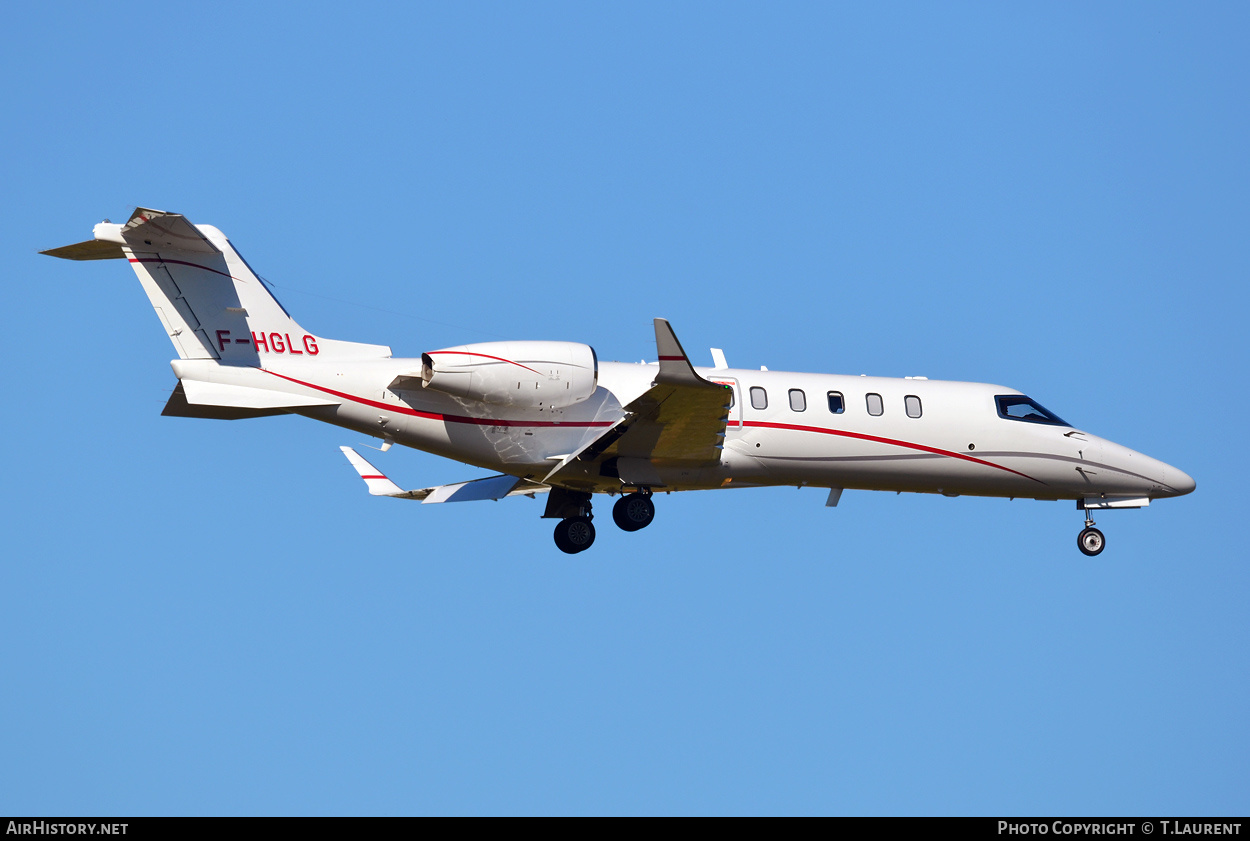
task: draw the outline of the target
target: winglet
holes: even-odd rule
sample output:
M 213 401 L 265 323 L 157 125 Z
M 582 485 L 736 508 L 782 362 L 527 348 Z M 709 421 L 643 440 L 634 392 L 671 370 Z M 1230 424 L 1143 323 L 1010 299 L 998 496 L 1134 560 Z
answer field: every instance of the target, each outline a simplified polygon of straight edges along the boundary
M 370 494 L 387 496 L 404 495 L 404 491 L 351 448 L 346 446 L 340 446 L 341 450 L 365 482 Z
M 655 381 L 659 383 L 686 385 L 707 385 L 718 387 L 698 375 L 695 371 L 668 321 L 662 318 L 655 318 L 654 323 L 659 364 L 659 373 Z

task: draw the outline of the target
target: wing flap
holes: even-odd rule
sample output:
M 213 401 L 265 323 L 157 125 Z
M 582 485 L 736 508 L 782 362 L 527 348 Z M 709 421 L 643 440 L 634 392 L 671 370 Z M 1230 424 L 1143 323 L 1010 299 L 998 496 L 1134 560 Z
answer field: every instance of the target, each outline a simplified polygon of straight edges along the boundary
M 489 500 L 498 500 L 512 492 L 522 480 L 515 476 L 499 475 L 481 479 L 441 486 L 430 489 L 423 503 L 427 504 L 436 503 Z
M 602 451 L 603 457 L 647 458 L 659 462 L 690 464 L 709 464 L 718 462 L 728 419 L 728 389 L 724 386 L 703 380 L 701 385 L 657 385 L 626 407 L 636 418 L 616 440 Z

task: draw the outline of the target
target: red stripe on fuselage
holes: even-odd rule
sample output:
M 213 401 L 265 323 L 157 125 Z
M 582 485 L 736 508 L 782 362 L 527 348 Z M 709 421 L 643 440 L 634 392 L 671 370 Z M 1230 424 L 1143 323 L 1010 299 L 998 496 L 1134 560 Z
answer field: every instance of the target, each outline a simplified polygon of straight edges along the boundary
M 447 415 L 417 410 L 404 406 L 397 406 L 345 393 L 263 369 L 257 369 L 279 378 L 354 402 L 391 412 L 416 417 L 447 422 L 484 426 L 531 427 L 605 427 L 613 425 L 611 421 L 530 421 L 481 418 L 466 416 Z
M 352 395 L 263 369 L 257 369 L 281 379 L 347 400 L 391 412 L 426 419 L 483 426 L 528 427 L 607 427 L 612 425 L 613 421 L 530 421 L 480 418 L 468 416 L 457 416 L 417 410 L 404 406 L 397 406 Z M 743 426 L 825 434 L 849 438 L 905 448 L 958 459 L 1004 471 L 1046 485 L 1043 481 L 1005 466 L 956 452 L 900 440 L 865 434 L 819 427 L 762 421 L 744 421 Z
M 744 421 L 743 426 L 818 433 L 850 438 L 906 448 L 967 461 L 977 464 L 998 469 L 1043 484 L 1047 484 L 1036 478 L 1004 466 L 964 454 L 900 440 L 865 434 L 819 427 L 761 421 Z

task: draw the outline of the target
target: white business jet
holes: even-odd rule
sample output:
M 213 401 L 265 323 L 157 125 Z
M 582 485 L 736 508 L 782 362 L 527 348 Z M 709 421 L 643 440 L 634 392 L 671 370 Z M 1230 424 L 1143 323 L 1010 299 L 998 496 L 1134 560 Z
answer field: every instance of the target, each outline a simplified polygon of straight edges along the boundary
M 1085 555 L 1098 555 L 1106 543 L 1091 517 L 1092 510 L 1145 507 L 1154 499 L 1189 494 L 1196 482 L 1179 469 L 1074 427 L 1019 391 L 989 384 L 731 369 L 718 349 L 711 369 L 693 367 L 667 320 L 654 320 L 658 363 L 602 363 L 589 345 L 552 341 L 489 342 L 428 351 L 419 358 L 392 358 L 390 347 L 324 339 L 297 324 L 217 228 L 190 223 L 184 216 L 139 207 L 125 224 L 98 223 L 93 239 L 42 253 L 74 260 L 126 258 L 134 269 L 179 357 L 170 363 L 178 380 L 163 415 L 230 420 L 293 413 L 378 437 L 384 450 L 397 443 L 496 471 L 503 475 L 405 492 L 350 447 L 341 448 L 372 494 L 435 503 L 547 494 L 543 517 L 558 519 L 554 542 L 566 553 L 582 552 L 595 541 L 591 502 L 594 493 L 617 496 L 612 519 L 626 532 L 641 530 L 655 517 L 654 492 L 787 485 L 829 488 L 826 505 L 836 506 L 844 488 L 1074 501 L 1086 517 L 1077 545 Z

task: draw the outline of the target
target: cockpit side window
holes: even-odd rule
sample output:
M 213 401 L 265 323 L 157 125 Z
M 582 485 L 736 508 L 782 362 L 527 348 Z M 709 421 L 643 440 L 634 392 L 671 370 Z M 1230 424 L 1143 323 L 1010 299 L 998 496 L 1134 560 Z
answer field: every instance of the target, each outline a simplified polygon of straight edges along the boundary
M 1071 425 L 1033 400 L 1023 395 L 997 395 L 995 399 L 999 416 L 1005 419 L 1060 426 L 1069 426 Z

